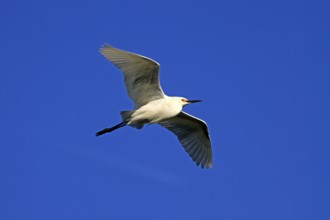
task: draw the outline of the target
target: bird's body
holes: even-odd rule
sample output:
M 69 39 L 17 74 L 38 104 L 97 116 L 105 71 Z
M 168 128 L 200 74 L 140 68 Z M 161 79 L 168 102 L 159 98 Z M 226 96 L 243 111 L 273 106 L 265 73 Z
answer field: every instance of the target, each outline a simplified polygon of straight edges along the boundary
M 129 122 L 128 121 L 128 125 L 131 125 L 138 124 L 145 121 L 150 124 L 158 123 L 162 121 L 173 117 L 180 113 L 182 110 L 182 105 L 178 104 L 176 97 L 175 98 L 166 96 L 162 99 L 160 99 L 154 100 L 146 104 L 134 111 Z
M 101 48 L 101 52 L 104 56 L 118 67 L 124 73 L 124 79 L 128 94 L 134 100 L 135 110 L 121 111 L 122 122 L 110 128 L 106 128 L 98 132 L 97 136 L 107 133 L 127 125 L 140 129 L 146 124 L 159 124 L 176 134 L 181 143 L 197 165 L 208 168 L 212 167 L 212 153 L 210 140 L 207 126 L 205 122 L 182 111 L 184 106 L 191 103 L 200 102 L 200 100 L 189 100 L 183 97 L 171 97 L 164 94 L 159 82 L 159 64 L 156 62 L 146 57 L 117 49 L 107 45 Z

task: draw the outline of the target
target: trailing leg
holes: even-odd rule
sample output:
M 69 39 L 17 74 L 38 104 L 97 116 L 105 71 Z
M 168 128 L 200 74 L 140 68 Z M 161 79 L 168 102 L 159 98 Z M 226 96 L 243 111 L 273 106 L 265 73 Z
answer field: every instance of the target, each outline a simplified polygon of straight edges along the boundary
M 122 127 L 126 126 L 127 124 L 127 122 L 123 121 L 125 122 L 122 122 L 110 128 L 106 128 L 96 133 L 96 136 L 99 136 L 104 134 L 107 133 L 111 132 Z

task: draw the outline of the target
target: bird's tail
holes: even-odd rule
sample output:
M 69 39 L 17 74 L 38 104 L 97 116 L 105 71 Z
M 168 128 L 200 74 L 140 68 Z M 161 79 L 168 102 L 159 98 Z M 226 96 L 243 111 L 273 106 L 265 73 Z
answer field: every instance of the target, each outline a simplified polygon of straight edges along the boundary
M 122 122 L 110 128 L 106 128 L 96 133 L 96 136 L 99 136 L 104 134 L 107 133 L 111 132 L 122 127 L 123 127 L 127 125 L 127 122 L 125 121 Z
M 126 111 L 121 111 L 121 116 L 123 121 L 125 121 L 129 122 L 131 119 L 132 114 L 136 111 L 133 110 L 130 110 Z M 143 123 L 139 124 L 140 123 L 136 123 L 134 124 L 129 124 L 129 126 L 139 129 L 143 128 L 144 124 Z
M 134 112 L 134 110 L 130 110 L 126 111 L 121 111 L 120 113 L 123 121 L 129 121 L 129 120 Z

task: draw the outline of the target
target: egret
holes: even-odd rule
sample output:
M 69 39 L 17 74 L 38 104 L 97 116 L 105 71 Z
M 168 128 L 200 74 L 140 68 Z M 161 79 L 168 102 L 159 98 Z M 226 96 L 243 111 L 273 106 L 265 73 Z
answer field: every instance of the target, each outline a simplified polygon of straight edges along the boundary
M 106 128 L 96 133 L 96 137 L 128 125 L 140 129 L 147 124 L 159 124 L 175 134 L 180 142 L 197 166 L 208 168 L 212 168 L 212 151 L 210 138 L 207 125 L 204 121 L 182 111 L 184 106 L 194 103 L 201 102 L 201 100 L 192 100 L 182 97 L 172 97 L 165 95 L 160 85 L 159 74 L 160 65 L 155 61 L 147 57 L 115 48 L 109 45 L 105 45 L 100 50 L 102 55 L 122 71 L 128 95 L 134 101 L 134 110 L 124 111 L 121 112 L 122 122 L 110 128 Z

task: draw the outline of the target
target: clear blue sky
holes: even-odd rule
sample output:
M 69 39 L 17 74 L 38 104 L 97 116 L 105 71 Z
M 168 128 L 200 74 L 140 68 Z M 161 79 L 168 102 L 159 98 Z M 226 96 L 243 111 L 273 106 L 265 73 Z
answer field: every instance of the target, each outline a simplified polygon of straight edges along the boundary
M 123 0 L 91 1 L 46 1 L 2 0 L 0 7 L 0 219 L 9 220 L 80 219 L 135 219 L 166 220 L 170 219 L 279 220 L 330 219 L 330 165 L 329 161 L 330 107 L 330 24 L 329 1 L 127 1 Z M 171 133 L 157 125 L 149 126 L 142 130 L 126 127 L 111 134 L 95 138 L 96 131 L 120 122 L 120 110 L 132 109 L 132 101 L 127 97 L 121 73 L 97 51 L 105 43 L 150 57 L 161 63 L 161 81 L 164 91 L 169 95 L 178 95 L 193 99 L 204 99 L 203 103 L 186 107 L 186 111 L 208 122 L 213 144 L 214 169 L 202 170 L 194 164 Z

